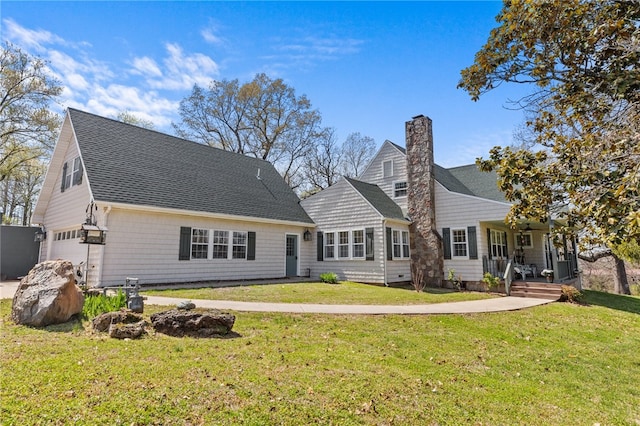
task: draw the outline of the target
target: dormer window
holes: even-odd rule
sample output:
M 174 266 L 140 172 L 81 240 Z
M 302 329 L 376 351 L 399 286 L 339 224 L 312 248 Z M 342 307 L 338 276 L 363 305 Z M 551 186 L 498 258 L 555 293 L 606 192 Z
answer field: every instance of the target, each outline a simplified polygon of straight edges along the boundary
M 65 162 L 63 166 L 61 186 L 61 192 L 64 192 L 68 188 L 75 185 L 80 185 L 82 182 L 83 169 L 81 160 L 79 156 L 70 162 Z

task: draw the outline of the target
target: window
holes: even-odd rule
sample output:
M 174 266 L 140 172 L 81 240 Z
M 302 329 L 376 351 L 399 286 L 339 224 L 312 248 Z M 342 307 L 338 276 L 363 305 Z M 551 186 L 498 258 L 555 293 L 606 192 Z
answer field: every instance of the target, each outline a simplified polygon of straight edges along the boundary
M 247 254 L 247 232 L 233 232 L 232 258 L 233 259 L 245 259 Z
M 325 233 L 324 236 L 324 252 L 325 256 L 323 256 L 327 259 L 333 259 L 335 256 L 335 235 L 332 231 L 331 233 Z
M 212 259 L 228 259 L 228 231 L 213 230 L 213 246 Z
M 451 229 L 452 239 L 452 253 L 453 257 L 467 257 L 468 250 L 467 245 L 467 236 L 466 229 Z
M 365 258 L 364 243 L 364 230 L 356 230 L 352 232 L 352 247 L 353 258 Z
M 81 183 L 82 179 L 82 172 L 81 161 L 80 157 L 76 157 L 74 160 L 73 164 L 72 185 L 78 185 Z
M 403 182 L 395 182 L 394 185 L 394 197 L 396 198 L 403 197 L 407 196 L 407 182 L 405 181 Z
M 385 178 L 393 176 L 393 160 L 383 161 L 383 178 Z
M 533 248 L 533 244 L 532 233 L 528 232 L 522 233 L 523 232 L 516 234 L 515 235 L 515 242 L 516 248 Z
M 349 231 L 339 231 L 338 234 L 338 258 L 349 258 Z
M 506 233 L 504 232 L 491 229 L 490 232 L 491 258 L 496 259 L 506 259 L 508 254 L 507 253 L 507 248 Z
M 205 229 L 192 229 L 191 248 L 191 259 L 208 259 L 209 231 Z
M 403 231 L 402 234 L 402 257 L 404 258 L 408 258 L 410 257 L 409 246 L 409 232 L 407 231 Z
M 410 257 L 409 248 L 409 235 L 408 231 L 392 230 L 393 258 L 398 258 L 398 259 Z
M 82 164 L 80 157 L 74 158 L 71 164 L 72 169 L 70 171 L 70 166 L 69 162 L 65 162 L 63 166 L 62 174 L 61 191 L 64 192 L 65 190 L 73 185 L 80 185 L 82 182 L 82 175 L 83 171 Z

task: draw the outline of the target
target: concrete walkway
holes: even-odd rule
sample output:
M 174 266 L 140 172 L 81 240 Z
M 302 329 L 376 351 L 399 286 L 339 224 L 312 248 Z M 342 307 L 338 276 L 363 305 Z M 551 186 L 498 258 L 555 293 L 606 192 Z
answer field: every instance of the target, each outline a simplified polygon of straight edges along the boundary
M 309 313 L 332 314 L 457 314 L 510 311 L 523 309 L 550 303 L 550 300 L 531 298 L 509 297 L 499 297 L 490 299 L 472 301 L 440 303 L 423 305 L 340 305 L 318 304 L 284 303 L 250 302 L 219 300 L 191 300 L 197 307 L 249 312 Z M 174 306 L 188 299 L 153 296 L 146 296 L 145 305 Z M 18 286 L 19 281 L 5 281 L 0 283 L 0 298 L 12 298 Z

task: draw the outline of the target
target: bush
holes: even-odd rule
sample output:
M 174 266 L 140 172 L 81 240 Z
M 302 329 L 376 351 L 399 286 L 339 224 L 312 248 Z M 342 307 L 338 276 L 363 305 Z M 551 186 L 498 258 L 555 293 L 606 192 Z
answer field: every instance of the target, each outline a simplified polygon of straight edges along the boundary
M 107 296 L 102 294 L 98 295 L 87 295 L 84 302 L 82 314 L 83 318 L 87 319 L 91 319 L 103 313 L 117 311 L 122 308 L 126 307 L 126 294 L 120 290 L 115 296 Z
M 338 278 L 336 274 L 332 272 L 326 272 L 328 273 L 324 273 L 320 274 L 320 280 L 325 283 L 329 283 L 334 284 L 338 283 Z
M 489 289 L 493 289 L 498 287 L 500 283 L 500 278 L 497 276 L 495 276 L 489 272 L 486 272 L 483 277 L 482 281 L 486 283 Z
M 561 290 L 562 292 L 559 301 L 561 302 L 576 303 L 580 304 L 584 303 L 584 294 L 579 291 L 575 287 L 567 285 L 562 285 Z

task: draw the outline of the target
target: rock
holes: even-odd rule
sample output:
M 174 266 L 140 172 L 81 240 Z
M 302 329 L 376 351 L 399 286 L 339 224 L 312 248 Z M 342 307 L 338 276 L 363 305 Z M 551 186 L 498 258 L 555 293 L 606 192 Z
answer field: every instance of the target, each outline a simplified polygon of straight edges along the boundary
M 206 310 L 202 309 L 194 310 L 183 310 L 174 309 L 157 313 L 151 315 L 151 321 L 154 328 L 157 332 L 177 337 L 221 337 L 227 335 L 231 330 L 235 321 L 235 316 L 231 314 L 225 313 L 215 310 Z
M 122 339 L 133 339 L 138 338 L 146 332 L 144 328 L 145 322 L 141 320 L 140 322 L 131 324 L 119 323 L 114 323 L 110 324 L 109 329 L 109 336 L 113 338 Z
M 178 310 L 190 310 L 195 309 L 196 305 L 193 302 L 189 301 L 182 301 L 176 305 Z
M 37 265 L 21 280 L 13 299 L 11 318 L 16 324 L 20 324 L 38 327 L 66 322 L 74 315 L 82 312 L 84 297 L 82 291 L 76 284 L 73 266 L 70 261 L 61 260 L 43 262 Z
M 109 312 L 101 314 L 92 319 L 92 329 L 98 332 L 108 332 L 111 324 L 134 324 L 144 320 L 142 316 L 132 312 L 124 310 Z

